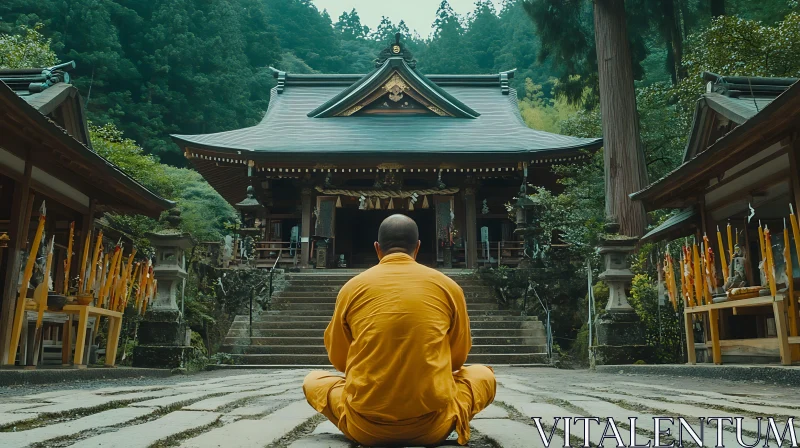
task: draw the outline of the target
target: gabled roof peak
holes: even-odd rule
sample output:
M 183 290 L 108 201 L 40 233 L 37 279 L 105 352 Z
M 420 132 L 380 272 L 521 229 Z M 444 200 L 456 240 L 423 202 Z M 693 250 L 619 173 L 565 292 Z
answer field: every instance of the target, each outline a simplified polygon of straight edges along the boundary
M 405 99 L 410 98 L 414 108 L 441 116 L 461 118 L 477 118 L 480 114 L 451 95 L 409 65 L 405 58 L 400 56 L 386 58 L 380 66 L 354 83 L 332 98 L 308 113 L 308 117 L 321 118 L 354 115 L 372 104 L 388 98 L 386 102 L 389 108 L 403 108 L 405 104 L 411 104 Z
M 375 61 L 375 67 L 378 68 L 382 66 L 389 58 L 398 58 L 404 60 L 412 69 L 416 68 L 417 61 L 413 58 L 412 54 L 401 42 L 402 33 L 395 33 L 395 42 L 391 44 L 382 50 Z

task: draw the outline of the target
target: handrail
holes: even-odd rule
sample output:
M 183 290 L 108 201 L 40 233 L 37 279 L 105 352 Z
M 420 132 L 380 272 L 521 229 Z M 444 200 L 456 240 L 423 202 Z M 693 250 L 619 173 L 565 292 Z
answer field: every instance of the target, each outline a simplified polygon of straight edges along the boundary
M 273 291 L 273 280 L 274 272 L 279 262 L 283 252 L 280 252 L 273 265 L 270 271 L 269 282 L 269 289 L 267 303 L 267 310 L 269 311 L 271 308 L 271 302 Z M 252 339 L 253 308 L 253 299 L 255 295 L 255 286 L 252 291 L 250 296 L 249 317 L 249 335 Z
M 271 307 L 271 303 L 273 292 L 274 292 L 273 283 L 274 272 L 282 256 L 282 252 L 280 252 L 273 265 L 270 271 L 269 286 L 267 305 L 268 311 Z

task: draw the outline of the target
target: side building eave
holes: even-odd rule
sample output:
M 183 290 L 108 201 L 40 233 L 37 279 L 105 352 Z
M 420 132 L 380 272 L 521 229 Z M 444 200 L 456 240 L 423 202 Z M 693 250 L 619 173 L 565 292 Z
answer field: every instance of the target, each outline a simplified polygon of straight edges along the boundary
M 36 165 L 42 165 L 49 174 L 58 178 L 67 173 L 76 172 L 65 177 L 78 179 L 83 193 L 102 198 L 99 209 L 124 213 L 137 213 L 157 217 L 161 212 L 174 206 L 175 203 L 160 197 L 123 172 L 118 167 L 96 153 L 70 135 L 63 129 L 21 98 L 0 81 L 0 107 L 7 111 L 8 116 L 13 116 L 17 125 L 11 135 L 18 131 L 19 142 L 26 142 L 38 150 L 49 149 L 53 155 L 42 160 Z M 26 130 L 35 129 L 40 132 L 32 133 Z
M 745 159 L 796 132 L 796 125 L 800 112 L 800 82 L 797 82 L 753 116 L 718 140 L 707 149 L 684 163 L 668 174 L 641 190 L 630 195 L 633 200 L 641 201 L 647 210 L 683 207 L 693 203 L 705 188 L 709 180 Z

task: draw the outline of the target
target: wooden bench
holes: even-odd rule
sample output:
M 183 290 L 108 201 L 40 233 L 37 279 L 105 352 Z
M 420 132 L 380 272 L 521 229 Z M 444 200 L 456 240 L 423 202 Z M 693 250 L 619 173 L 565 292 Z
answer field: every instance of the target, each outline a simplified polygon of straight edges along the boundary
M 57 322 L 67 322 L 70 327 L 72 322 L 77 319 L 77 330 L 73 360 L 74 367 L 85 367 L 87 332 L 94 327 L 93 322 L 101 317 L 109 318 L 108 343 L 106 350 L 105 365 L 109 367 L 115 367 L 116 357 L 121 330 L 123 313 L 87 305 L 67 304 L 60 310 L 49 310 L 45 311 L 44 321 Z M 62 350 L 68 353 L 72 345 L 71 332 L 65 332 L 65 337 L 62 343 Z M 21 363 L 28 357 L 28 365 L 36 365 L 36 361 L 30 362 L 30 356 L 22 356 Z M 29 303 L 25 309 L 30 312 L 36 310 L 35 305 Z M 68 356 L 62 356 L 62 361 L 66 364 L 69 358 Z M 23 341 L 23 344 L 30 345 L 31 341 Z M 33 357 L 38 357 L 39 353 L 34 353 Z M 35 323 L 35 316 L 32 321 Z
M 722 364 L 721 344 L 719 330 L 719 311 L 725 309 L 734 309 L 734 314 L 737 308 L 760 307 L 771 307 L 775 322 L 777 337 L 772 339 L 776 339 L 782 365 L 790 365 L 793 360 L 793 354 L 790 345 L 800 344 L 800 336 L 789 336 L 789 324 L 786 313 L 787 301 L 784 294 L 780 293 L 775 296 L 764 296 L 738 300 L 734 300 L 691 307 L 686 307 L 684 311 L 687 346 L 687 356 L 689 364 L 696 364 L 696 357 L 692 317 L 696 314 L 706 314 L 708 318 L 708 326 L 710 334 L 710 345 L 712 352 L 712 356 L 714 364 Z

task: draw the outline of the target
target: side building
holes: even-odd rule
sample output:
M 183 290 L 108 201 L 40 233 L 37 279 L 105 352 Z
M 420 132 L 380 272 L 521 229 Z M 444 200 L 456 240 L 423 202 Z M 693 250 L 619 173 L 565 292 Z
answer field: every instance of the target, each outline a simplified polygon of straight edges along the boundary
M 0 365 L 7 361 L 23 258 L 36 232 L 39 207 L 46 200 L 47 217 L 45 233 L 55 237 L 52 278 L 56 289 L 61 289 L 65 277 L 63 261 L 67 253 L 70 223 L 75 222 L 73 260 L 82 253 L 86 237 L 95 226 L 95 219 L 106 212 L 141 214 L 156 217 L 175 204 L 150 191 L 92 150 L 81 97 L 77 89 L 69 83 L 69 69 L 75 65 L 70 62 L 56 67 L 7 70 L 0 70 L 0 198 L 0 282 Z M 79 262 L 72 262 L 68 278 L 77 277 Z
M 641 201 L 647 210 L 674 209 L 679 211 L 643 237 L 644 242 L 668 241 L 677 239 L 701 242 L 706 234 L 716 256 L 714 268 L 719 283 L 713 286 L 715 299 L 684 304 L 688 361 L 741 362 L 772 362 L 781 360 L 785 365 L 800 360 L 800 305 L 798 301 L 800 270 L 797 255 L 799 231 L 793 238 L 790 213 L 800 209 L 800 83 L 797 79 L 729 76 L 704 73 L 707 90 L 698 101 L 683 163 L 672 172 L 631 196 L 635 200 Z M 774 267 L 776 292 L 770 291 L 769 282 L 763 275 L 764 256 L 770 252 Z M 728 225 L 731 229 L 729 245 L 720 252 L 717 233 L 722 241 L 728 240 Z M 727 280 L 720 262 L 723 257 L 731 269 Z M 762 238 L 765 226 L 771 231 L 771 239 Z

